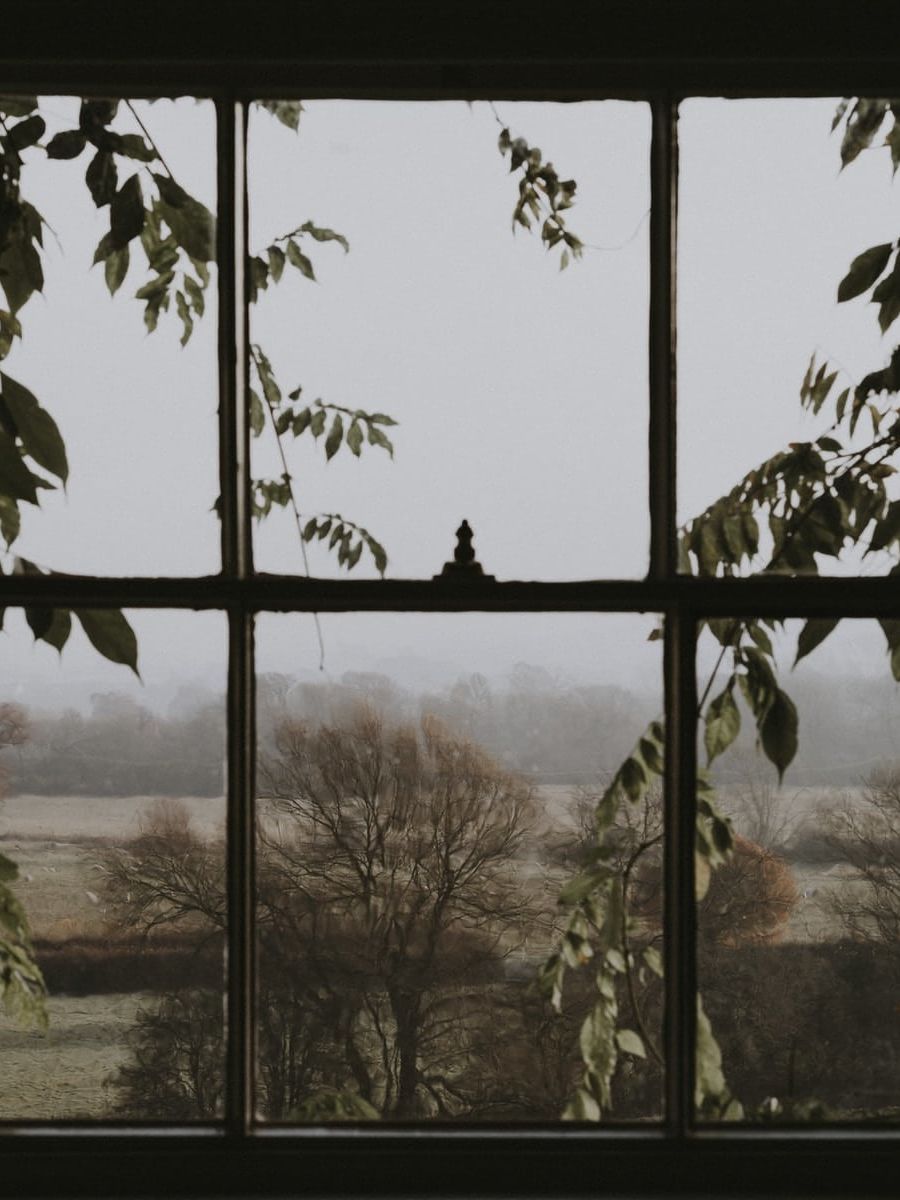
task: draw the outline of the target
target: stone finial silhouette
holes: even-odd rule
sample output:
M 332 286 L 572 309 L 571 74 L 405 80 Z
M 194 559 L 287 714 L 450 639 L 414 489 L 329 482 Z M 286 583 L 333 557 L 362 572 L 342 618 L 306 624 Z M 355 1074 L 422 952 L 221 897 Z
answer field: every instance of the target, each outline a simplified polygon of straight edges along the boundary
M 442 572 L 434 579 L 452 579 L 456 581 L 469 581 L 474 580 L 491 581 L 495 578 L 485 574 L 481 565 L 477 560 L 472 542 L 473 538 L 473 531 L 467 520 L 463 520 L 456 532 L 457 542 L 454 552 L 453 560 L 445 563 Z

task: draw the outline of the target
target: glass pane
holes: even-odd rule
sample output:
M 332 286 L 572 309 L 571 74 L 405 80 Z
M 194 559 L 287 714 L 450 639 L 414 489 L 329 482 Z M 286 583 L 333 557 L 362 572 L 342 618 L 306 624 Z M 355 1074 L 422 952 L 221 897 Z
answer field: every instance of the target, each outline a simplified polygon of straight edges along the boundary
M 747 681 L 734 689 L 742 721 L 739 736 L 713 764 L 701 799 L 711 800 L 731 820 L 734 850 L 724 863 L 699 875 L 706 890 L 698 906 L 699 982 L 705 1010 L 721 1054 L 727 1096 L 709 1096 L 701 1114 L 708 1119 L 743 1119 L 750 1122 L 895 1121 L 900 1110 L 900 1029 L 897 1018 L 897 940 L 900 929 L 900 783 L 897 736 L 900 695 L 886 652 L 897 640 L 897 624 L 845 619 L 780 682 L 798 715 L 797 748 L 780 784 L 776 768 L 754 745 L 757 730 L 744 694 L 762 711 L 761 742 L 785 766 L 794 743 L 791 707 L 777 696 L 767 717 L 765 671 L 758 656 L 744 654 L 736 673 Z M 784 629 L 768 630 L 778 662 L 789 663 L 826 627 L 820 622 L 786 621 Z M 716 700 L 729 687 L 730 660 L 710 689 L 714 717 L 705 723 L 707 745 L 721 743 L 728 705 Z M 700 682 L 705 685 L 718 654 L 709 645 Z M 718 1051 L 706 1044 L 707 1072 Z
M 125 667 L 100 658 L 76 625 L 60 661 L 51 647 L 31 642 L 20 613 L 7 610 L 2 674 L 7 683 L 0 697 L 0 860 L 3 884 L 13 861 L 18 874 L 8 885 L 25 912 L 35 958 L 46 982 L 46 1028 L 15 987 L 5 989 L 6 1012 L 0 1004 L 0 1118 L 7 1121 L 97 1119 L 198 1121 L 220 1117 L 223 1103 L 224 805 L 224 621 L 220 614 L 143 611 L 128 615 L 137 636 L 141 682 Z
M 253 475 L 269 484 L 256 498 L 276 510 L 257 527 L 257 565 L 266 570 L 303 573 L 304 563 L 282 475 L 290 472 L 302 527 L 336 513 L 345 518 L 345 554 L 361 543 L 348 521 L 364 527 L 385 548 L 392 577 L 431 577 L 448 559 L 462 516 L 471 521 L 484 570 L 499 577 L 558 579 L 645 574 L 649 525 L 646 499 L 649 109 L 633 103 L 370 102 L 329 100 L 305 103 L 297 134 L 261 110 L 250 114 L 251 265 L 260 294 L 251 316 L 258 368 L 274 373 L 267 397 L 257 368 Z M 338 547 L 315 539 L 307 551 L 311 572 L 333 576 L 342 570 Z M 521 186 L 535 187 L 537 213 L 523 209 L 533 228 L 509 227 Z M 499 152 L 498 135 L 506 128 L 537 156 L 520 164 L 518 142 Z M 365 548 L 354 573 L 376 575 L 381 557 Z M 559 227 L 541 187 L 556 179 Z M 552 244 L 558 234 L 576 235 L 584 249 L 578 261 L 563 240 Z M 578 184 L 572 207 L 561 207 L 571 178 Z M 389 416 L 396 426 L 365 418 Z
M 219 569 L 219 536 L 213 508 L 218 494 L 216 302 L 212 272 L 216 175 L 214 105 L 206 101 L 80 101 L 73 97 L 50 96 L 28 101 L 0 98 L 0 109 L 19 150 L 6 149 L 4 176 L 16 217 L 0 234 L 9 243 L 0 260 L 0 351 L 3 375 L 0 381 L 0 532 L 8 543 L 19 528 L 9 498 L 18 499 L 22 530 L 13 550 L 40 567 L 79 574 L 196 574 Z M 35 474 L 55 491 L 33 482 Z
M 562 1117 L 610 1121 L 659 1118 L 661 1108 L 660 864 L 661 808 L 658 775 L 644 767 L 639 798 L 629 801 L 620 786 L 612 810 L 600 800 L 661 707 L 659 646 L 646 640 L 654 622 L 639 616 L 405 614 L 333 616 L 323 623 L 328 672 L 321 675 L 311 615 L 263 616 L 258 620 L 259 674 L 258 859 L 259 901 L 258 1108 L 267 1121 L 556 1122 Z M 608 1065 L 610 1095 L 585 1093 L 582 1048 L 601 1076 Z M 659 724 L 647 733 L 644 762 L 661 764 Z M 559 1012 L 550 1003 L 554 985 L 561 989 Z
M 887 103 L 852 104 L 830 134 L 838 100 L 695 100 L 681 105 L 679 213 L 679 519 L 691 528 L 691 570 L 753 572 L 881 573 L 893 567 L 900 514 L 893 472 L 900 433 L 894 417 L 900 373 L 892 374 L 900 308 L 900 270 L 895 269 L 897 188 L 889 147 L 900 144 Z

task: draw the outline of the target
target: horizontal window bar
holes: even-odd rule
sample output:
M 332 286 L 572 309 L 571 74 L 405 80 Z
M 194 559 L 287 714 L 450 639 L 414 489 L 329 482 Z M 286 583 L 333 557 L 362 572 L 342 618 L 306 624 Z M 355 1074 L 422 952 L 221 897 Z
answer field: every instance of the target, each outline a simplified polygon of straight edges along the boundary
M 296 1195 L 300 1178 L 304 1195 L 418 1195 L 431 1190 L 442 1195 L 652 1195 L 717 1196 L 733 1192 L 770 1196 L 793 1194 L 895 1196 L 898 1147 L 874 1137 L 815 1139 L 777 1137 L 762 1141 L 728 1136 L 719 1140 L 665 1141 L 646 1137 L 558 1137 L 553 1145 L 528 1133 L 506 1139 L 465 1136 L 408 1135 L 383 1139 L 345 1134 L 308 1139 L 299 1150 L 294 1139 L 253 1139 L 241 1143 L 146 1139 L 104 1145 L 68 1144 L 61 1140 L 32 1153 L 0 1153 L 6 1193 L 19 1197 L 85 1195 L 94 1197 L 178 1194 L 255 1197 Z
M 566 582 L 522 581 L 457 583 L 427 580 L 330 580 L 289 576 L 259 575 L 245 579 L 228 579 L 220 576 L 164 578 L 45 576 L 7 576 L 0 580 L 0 605 L 86 607 L 164 607 L 325 612 L 373 611 L 496 612 L 582 611 L 643 612 L 678 608 L 684 615 L 699 618 L 706 616 L 900 616 L 900 580 L 896 577 L 857 578 L 829 577 L 714 579 L 685 576 L 666 580 L 601 580 Z
M 143 63 L 89 59 L 66 62 L 0 59 L 0 93 L 72 94 L 82 96 L 127 95 L 134 99 L 190 95 L 207 99 L 322 98 L 409 100 L 487 99 L 502 100 L 650 100 L 657 94 L 743 98 L 818 98 L 845 95 L 893 96 L 896 92 L 900 58 L 851 59 L 847 55 L 833 58 L 687 61 L 674 57 L 657 59 L 560 61 L 547 63 L 491 61 L 477 63 L 446 61 L 415 63 L 395 61 L 323 63 L 299 58 L 274 61 L 246 59 L 239 63 L 162 61 L 149 68 Z

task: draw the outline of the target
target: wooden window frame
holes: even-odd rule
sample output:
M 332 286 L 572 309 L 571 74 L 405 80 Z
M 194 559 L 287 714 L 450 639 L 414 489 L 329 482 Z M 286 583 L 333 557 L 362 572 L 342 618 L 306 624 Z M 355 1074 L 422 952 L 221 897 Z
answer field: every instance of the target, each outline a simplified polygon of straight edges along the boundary
M 72 5 L 32 0 L 8 19 L 0 54 L 0 92 L 208 96 L 217 106 L 220 449 L 222 572 L 201 578 L 2 577 L 0 604 L 210 609 L 225 612 L 229 623 L 227 828 L 229 943 L 226 1117 L 219 1125 L 183 1127 L 32 1123 L 0 1127 L 0 1192 L 11 1196 L 240 1195 L 579 1195 L 894 1194 L 900 1173 L 900 1129 L 832 1128 L 698 1129 L 692 1120 L 695 969 L 693 853 L 696 710 L 695 647 L 698 622 L 708 616 L 899 617 L 897 578 L 698 579 L 678 575 L 676 558 L 675 293 L 678 101 L 690 96 L 900 95 L 900 23 L 895 0 L 869 0 L 865 8 L 845 0 L 719 0 L 609 0 L 568 6 L 557 22 L 538 5 L 436 0 L 429 6 L 349 0 L 296 0 L 293 10 L 261 0 L 229 19 L 212 1 Z M 665 615 L 665 705 L 669 744 L 666 780 L 666 1104 L 663 1122 L 641 1128 L 362 1128 L 267 1129 L 254 1124 L 252 1095 L 254 702 L 253 616 L 266 611 L 656 612 Z M 247 104 L 256 98 L 378 98 L 643 99 L 652 107 L 649 331 L 648 336 L 651 545 L 647 578 L 639 581 L 489 582 L 323 580 L 258 574 L 253 571 L 248 462 L 245 129 Z

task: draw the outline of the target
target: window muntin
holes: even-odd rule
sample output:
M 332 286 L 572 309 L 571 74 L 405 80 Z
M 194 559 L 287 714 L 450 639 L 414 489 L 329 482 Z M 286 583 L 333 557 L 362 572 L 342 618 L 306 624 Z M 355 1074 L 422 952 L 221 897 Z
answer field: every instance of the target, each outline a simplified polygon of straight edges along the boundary
M 513 1176 L 533 1189 L 551 1192 L 560 1188 L 584 1186 L 585 1172 L 596 1170 L 595 1156 L 601 1146 L 606 1177 L 627 1178 L 636 1188 L 658 1185 L 660 1180 L 691 1179 L 698 1185 L 708 1186 L 711 1163 L 719 1173 L 717 1185 L 726 1190 L 748 1186 L 753 1179 L 766 1189 L 786 1188 L 782 1153 L 773 1153 L 767 1138 L 748 1143 L 721 1130 L 712 1138 L 686 1139 L 684 1117 L 689 1105 L 681 1088 L 674 1089 L 683 1098 L 672 1106 L 669 1124 L 671 1139 L 657 1144 L 604 1137 L 591 1131 L 587 1142 L 575 1132 L 559 1144 L 502 1138 L 492 1146 L 492 1153 L 505 1164 L 504 1188 Z M 667 683 L 670 697 L 679 696 L 681 713 L 670 707 L 673 740 L 679 748 L 678 773 L 683 786 L 672 795 L 688 798 L 692 787 L 692 754 L 680 737 L 689 719 L 692 689 L 686 668 L 691 654 L 690 638 L 694 621 L 708 609 L 719 614 L 728 610 L 725 593 L 716 586 L 683 586 L 671 579 L 664 591 L 652 581 L 629 590 L 607 583 L 569 589 L 533 587 L 503 591 L 502 595 L 510 606 L 562 606 L 584 607 L 588 593 L 597 607 L 645 606 L 665 595 L 671 603 L 669 628 L 673 651 Z M 683 39 L 675 39 L 673 53 L 662 66 L 644 61 L 621 69 L 607 62 L 598 77 L 602 79 L 626 80 L 654 91 L 666 69 L 688 86 L 696 82 L 699 89 L 744 87 L 749 91 L 816 90 L 840 61 L 845 48 L 843 23 L 840 41 L 834 37 L 836 27 L 830 18 L 816 24 L 811 52 L 814 61 L 791 62 L 792 45 L 785 60 L 729 63 L 727 70 L 706 61 L 687 70 L 678 56 L 684 49 Z M 834 1187 L 836 1181 L 883 1190 L 887 1172 L 893 1169 L 894 1154 L 887 1140 L 846 1136 L 826 1144 L 801 1136 L 779 1138 L 779 1150 L 789 1154 L 797 1172 L 791 1172 L 792 1184 L 801 1179 L 811 1186 Z M 198 1145 L 181 1142 L 177 1172 L 172 1174 L 169 1155 L 172 1145 L 129 1149 L 131 1167 L 140 1162 L 158 1178 L 184 1178 L 185 1156 L 190 1163 L 189 1174 L 199 1187 L 217 1180 L 230 1186 L 259 1186 L 259 1162 L 273 1164 L 273 1178 L 294 1179 L 298 1159 L 278 1153 L 253 1155 L 252 1171 L 249 1156 L 231 1158 L 205 1153 Z M 385 1155 L 394 1180 L 407 1178 L 412 1167 L 437 1186 L 469 1188 L 486 1185 L 483 1169 L 470 1166 L 475 1160 L 457 1152 L 461 1143 L 450 1144 L 435 1136 L 427 1141 L 404 1139 L 400 1158 Z M 794 607 L 800 594 L 806 596 L 816 612 L 833 611 L 886 614 L 893 611 L 889 591 L 876 583 L 863 588 L 845 584 L 839 592 L 825 581 L 815 581 L 812 589 L 802 586 L 781 592 Z M 313 1148 L 323 1142 L 305 1143 L 305 1179 L 325 1187 L 333 1183 L 333 1152 L 330 1148 L 320 1157 Z M 338 1138 L 339 1153 L 370 1179 L 369 1143 L 365 1140 Z M 660 320 L 650 322 L 657 333 L 650 362 L 661 378 L 666 375 L 663 329 L 668 320 L 664 303 Z M 537 78 L 552 86 L 561 86 L 559 73 L 540 67 L 523 75 L 515 70 L 500 74 L 533 88 Z M 254 583 L 243 592 L 261 603 L 294 604 L 282 587 L 258 587 Z M 670 980 L 679 1015 L 668 1028 L 687 1030 L 692 1003 L 685 1007 L 683 989 Z M 688 907 L 682 887 L 670 893 L 681 897 L 674 924 L 682 930 L 678 945 L 690 945 L 690 923 L 684 916 Z M 752 596 L 772 611 L 775 592 L 751 582 L 741 592 L 753 609 Z M 393 602 L 421 603 L 426 592 L 415 589 L 386 589 L 380 594 Z M 49 581 L 39 586 L 48 594 L 85 596 L 78 582 Z M 65 1159 L 90 1167 L 94 1154 L 88 1143 L 71 1143 Z M 870 61 L 860 63 L 858 78 L 865 87 L 885 78 L 882 68 Z M 655 442 L 654 461 L 659 469 L 658 486 L 665 493 L 666 469 L 661 443 Z M 31 1187 L 40 1186 L 41 1161 L 31 1154 L 26 1159 Z M 362 588 L 351 592 L 366 607 L 385 603 Z M 233 647 L 242 653 L 245 642 L 239 621 L 232 625 Z M 323 605 L 334 606 L 337 595 L 325 587 L 320 593 Z M 32 582 L 10 588 L 13 596 L 31 595 Z M 111 1166 L 123 1163 L 122 1155 L 111 1150 L 104 1158 Z M 93 586 L 109 603 L 110 584 L 103 582 Z M 658 183 L 667 153 L 655 156 Z M 52 1155 L 42 1176 L 46 1182 L 58 1159 Z M 403 72 L 392 72 L 386 86 L 397 87 Z M 682 877 L 686 869 L 681 864 L 669 879 L 670 886 Z M 665 242 L 656 241 L 654 260 L 658 266 Z M 178 581 L 174 591 L 183 603 L 190 603 Z M 683 830 L 683 846 L 691 845 L 690 823 Z M 335 71 L 325 70 L 312 78 L 335 79 Z M 473 1144 L 478 1160 L 483 1163 L 484 1144 Z M 235 727 L 241 728 L 240 710 L 232 709 Z M 274 1167 L 276 1161 L 290 1165 L 287 1175 Z M 235 682 L 242 687 L 245 673 L 239 666 Z M 447 598 L 447 607 L 460 607 L 460 598 Z M 677 1052 L 673 1059 L 681 1073 L 684 1061 Z M 611 44 L 619 46 L 622 30 L 618 29 Z M 659 202 L 666 204 L 665 190 L 656 194 Z M 232 1101 L 232 1112 L 241 1113 L 240 1103 Z M 215 66 L 204 77 L 217 79 Z M 486 603 L 500 604 L 499 593 Z M 836 6 L 829 6 L 826 15 L 833 17 Z M 345 68 L 338 68 L 336 77 L 343 79 Z M 572 86 L 567 67 L 564 84 Z M 680 1035 L 672 1039 L 677 1048 L 682 1042 Z M 664 109 L 669 101 L 664 97 L 659 106 Z M 197 596 L 209 597 L 201 588 Z M 667 278 L 665 269 L 656 278 Z M 141 591 L 145 604 L 149 593 Z M 119 1188 L 123 1177 L 116 1175 Z

